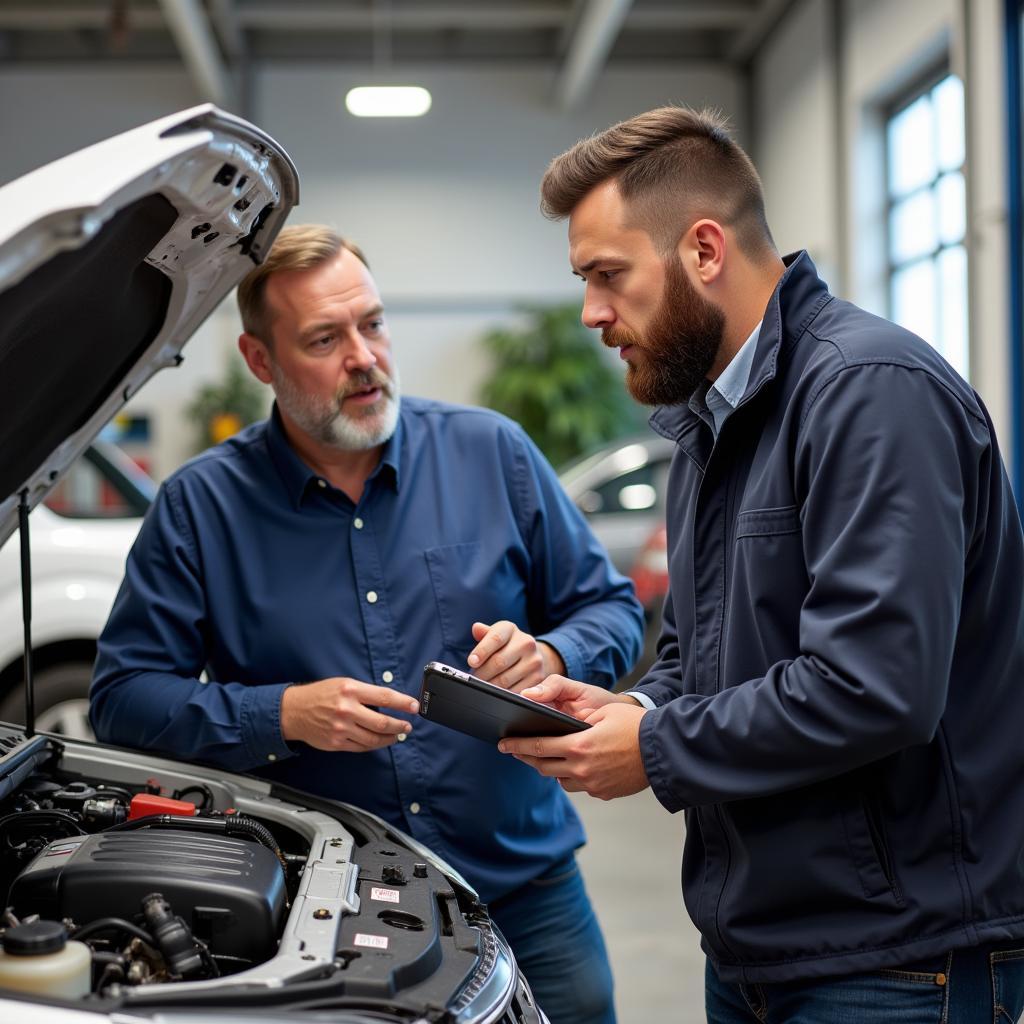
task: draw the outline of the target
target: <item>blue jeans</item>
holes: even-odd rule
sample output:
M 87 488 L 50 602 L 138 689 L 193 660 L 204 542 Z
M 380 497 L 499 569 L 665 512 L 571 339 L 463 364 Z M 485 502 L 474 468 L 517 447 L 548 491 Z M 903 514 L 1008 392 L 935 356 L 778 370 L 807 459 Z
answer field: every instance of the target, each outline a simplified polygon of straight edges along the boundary
M 721 983 L 709 961 L 706 970 L 706 1005 L 708 1024 L 1017 1024 L 1024 1007 L 1024 941 L 1007 944 L 960 949 L 925 960 L 858 974 L 780 983 Z
M 612 975 L 603 938 L 574 856 L 570 855 L 542 875 L 506 896 L 489 904 L 491 915 L 510 945 L 538 1003 L 553 1024 L 615 1024 Z

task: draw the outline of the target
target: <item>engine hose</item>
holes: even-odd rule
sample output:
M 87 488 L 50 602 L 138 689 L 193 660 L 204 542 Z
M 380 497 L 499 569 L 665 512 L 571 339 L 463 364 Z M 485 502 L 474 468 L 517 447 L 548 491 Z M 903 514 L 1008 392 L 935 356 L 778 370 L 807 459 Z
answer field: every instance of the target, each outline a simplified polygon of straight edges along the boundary
M 148 928 L 154 936 L 171 973 L 184 978 L 199 975 L 205 968 L 203 955 L 190 930 L 181 917 L 175 915 L 170 905 L 160 893 L 152 893 L 143 898 L 142 911 Z
M 195 793 L 201 794 L 203 798 L 203 802 L 198 806 L 201 811 L 212 810 L 215 801 L 213 793 L 209 786 L 202 784 L 194 784 L 172 792 L 173 799 L 179 800 L 183 800 Z
M 238 815 L 228 815 L 225 819 L 228 823 L 228 832 L 241 834 L 250 836 L 272 851 L 278 859 L 287 876 L 287 862 L 271 831 L 255 819 Z
M 149 932 L 137 925 L 125 919 L 114 917 L 107 917 L 92 921 L 75 929 L 69 937 L 81 941 L 99 932 L 111 930 L 117 930 L 140 939 L 153 948 L 157 948 L 154 937 Z
M 87 834 L 75 817 L 66 811 L 40 809 L 12 813 L 0 818 L 0 835 L 5 837 L 8 831 L 29 828 L 33 828 L 33 834 L 42 826 L 53 825 L 66 837 Z

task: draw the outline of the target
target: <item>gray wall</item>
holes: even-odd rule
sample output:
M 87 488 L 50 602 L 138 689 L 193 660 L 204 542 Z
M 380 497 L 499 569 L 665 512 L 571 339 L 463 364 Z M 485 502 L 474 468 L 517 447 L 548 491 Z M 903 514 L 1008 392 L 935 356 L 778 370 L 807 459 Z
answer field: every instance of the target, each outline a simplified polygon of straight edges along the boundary
M 971 381 L 989 407 L 1008 460 L 1010 435 L 1010 371 L 1006 219 L 1004 66 L 1000 0 L 798 0 L 757 57 L 753 69 L 755 159 L 763 175 L 770 219 L 781 249 L 808 247 L 835 291 L 883 315 L 887 313 L 883 113 L 889 103 L 945 57 L 966 85 L 970 351 Z
M 580 137 L 644 109 L 676 100 L 738 111 L 741 93 L 737 76 L 717 69 L 652 67 L 613 70 L 603 75 L 588 103 L 570 117 L 557 111 L 549 100 L 553 72 L 547 67 L 520 66 L 514 69 L 402 70 L 402 78 L 430 87 L 434 108 L 420 120 L 359 120 L 348 115 L 343 106 L 345 91 L 365 77 L 333 66 L 274 66 L 252 70 L 250 118 L 283 143 L 300 169 L 302 196 L 291 222 L 326 221 L 364 245 L 387 305 L 406 392 L 471 403 L 487 368 L 477 338 L 491 326 L 512 320 L 521 302 L 581 301 L 583 291 L 568 269 L 564 224 L 549 223 L 538 212 L 538 182 L 549 160 Z M 69 150 L 198 101 L 184 72 L 125 67 L 107 71 L 88 69 L 5 70 L 0 73 L 0 137 L 20 142 L 0 148 L 0 180 L 4 181 Z M 158 374 L 128 409 L 150 414 L 155 428 L 154 469 L 163 476 L 189 455 L 191 438 L 181 426 L 182 410 L 198 384 L 217 376 L 233 353 L 238 324 L 232 300 L 222 306 L 186 348 L 183 368 Z

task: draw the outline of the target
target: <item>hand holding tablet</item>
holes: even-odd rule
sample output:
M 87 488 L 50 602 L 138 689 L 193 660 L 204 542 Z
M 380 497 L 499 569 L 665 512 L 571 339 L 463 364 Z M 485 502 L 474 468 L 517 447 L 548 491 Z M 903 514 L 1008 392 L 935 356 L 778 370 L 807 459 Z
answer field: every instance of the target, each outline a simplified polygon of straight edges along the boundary
M 502 738 L 512 736 L 560 736 L 590 728 L 587 723 L 439 662 L 430 662 L 424 670 L 419 712 L 422 717 L 457 730 L 484 741 L 496 744 Z

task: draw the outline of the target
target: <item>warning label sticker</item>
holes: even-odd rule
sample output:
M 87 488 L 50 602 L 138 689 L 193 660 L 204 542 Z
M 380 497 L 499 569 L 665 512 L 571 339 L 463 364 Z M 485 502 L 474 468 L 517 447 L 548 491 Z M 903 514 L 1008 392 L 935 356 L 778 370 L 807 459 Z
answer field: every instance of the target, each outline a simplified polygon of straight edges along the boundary
M 360 946 L 381 949 L 387 949 L 389 940 L 387 936 L 359 933 L 354 936 L 354 946 Z
M 400 894 L 398 890 L 389 888 L 377 887 L 372 887 L 370 894 L 371 899 L 396 904 L 400 902 Z

